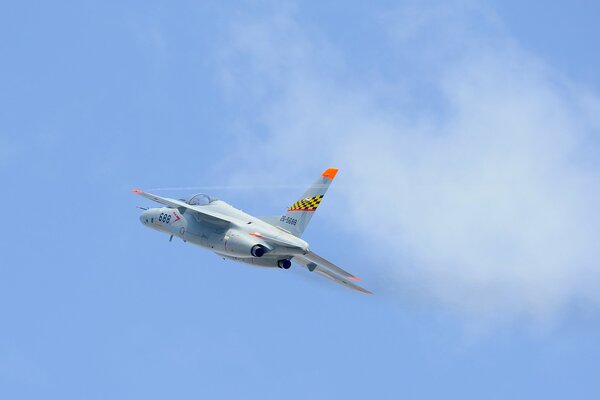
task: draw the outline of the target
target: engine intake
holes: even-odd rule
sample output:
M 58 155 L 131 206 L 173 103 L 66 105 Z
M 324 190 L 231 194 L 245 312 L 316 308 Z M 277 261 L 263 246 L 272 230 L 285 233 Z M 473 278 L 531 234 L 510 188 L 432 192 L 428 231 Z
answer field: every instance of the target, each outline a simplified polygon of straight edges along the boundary
M 266 252 L 266 250 L 264 246 L 260 245 L 254 245 L 251 249 L 251 254 L 255 257 L 262 257 Z
M 261 243 L 260 239 L 255 238 L 251 236 L 241 235 L 236 232 L 234 233 L 229 233 L 225 235 L 224 242 L 226 252 L 236 257 L 240 257 L 244 258 L 255 257 L 259 258 L 262 257 L 271 250 L 266 244 Z

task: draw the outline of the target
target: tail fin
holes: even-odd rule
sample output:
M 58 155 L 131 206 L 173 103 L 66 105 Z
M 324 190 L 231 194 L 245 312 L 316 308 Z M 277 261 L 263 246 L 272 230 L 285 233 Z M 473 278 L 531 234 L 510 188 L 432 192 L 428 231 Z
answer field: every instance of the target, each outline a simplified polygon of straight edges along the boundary
M 338 171 L 338 168 L 330 168 L 323 172 L 317 181 L 311 186 L 307 190 L 299 200 L 292 204 L 280 218 L 275 225 L 283 229 L 288 231 L 297 237 L 301 236 L 321 202 L 325 194 Z

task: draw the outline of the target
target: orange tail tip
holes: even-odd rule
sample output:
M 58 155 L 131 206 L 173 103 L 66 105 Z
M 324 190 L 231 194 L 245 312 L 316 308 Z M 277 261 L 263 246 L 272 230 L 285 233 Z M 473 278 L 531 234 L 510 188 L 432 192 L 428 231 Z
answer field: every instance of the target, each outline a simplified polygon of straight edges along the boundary
M 137 189 L 133 189 L 135 190 L 132 190 L 132 192 L 138 194 L 142 193 L 142 191 Z
M 327 170 L 323 172 L 322 177 L 324 177 L 333 180 L 335 177 L 338 171 L 338 169 L 336 168 L 328 168 Z
M 355 281 L 360 281 L 360 278 L 358 277 L 353 276 L 348 278 L 351 279 Z

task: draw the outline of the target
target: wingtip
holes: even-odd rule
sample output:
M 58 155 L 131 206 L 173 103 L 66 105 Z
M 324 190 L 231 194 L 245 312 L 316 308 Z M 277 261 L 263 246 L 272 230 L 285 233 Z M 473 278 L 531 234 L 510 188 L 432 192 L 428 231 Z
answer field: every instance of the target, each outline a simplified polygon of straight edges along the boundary
M 135 190 L 132 190 L 132 193 L 138 194 L 142 193 L 142 191 L 137 189 L 133 189 Z
M 364 288 L 358 286 L 354 289 L 357 291 L 363 294 L 368 295 L 374 295 L 374 293 Z
M 338 168 L 329 168 L 322 173 L 322 177 L 324 177 L 333 180 L 335 177 L 338 171 Z
M 349 276 L 348 278 L 355 281 L 360 281 L 361 279 L 361 278 L 354 276 Z

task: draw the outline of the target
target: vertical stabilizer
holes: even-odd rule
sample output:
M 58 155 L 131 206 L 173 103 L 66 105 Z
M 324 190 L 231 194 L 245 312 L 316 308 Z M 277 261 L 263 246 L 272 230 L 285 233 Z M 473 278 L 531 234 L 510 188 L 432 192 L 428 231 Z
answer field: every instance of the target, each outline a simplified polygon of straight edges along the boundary
M 293 203 L 281 217 L 275 225 L 290 232 L 295 236 L 300 237 L 306 228 L 313 215 L 322 201 L 325 194 L 338 171 L 338 168 L 330 168 L 324 171 L 314 184 L 310 186 L 300 199 Z

